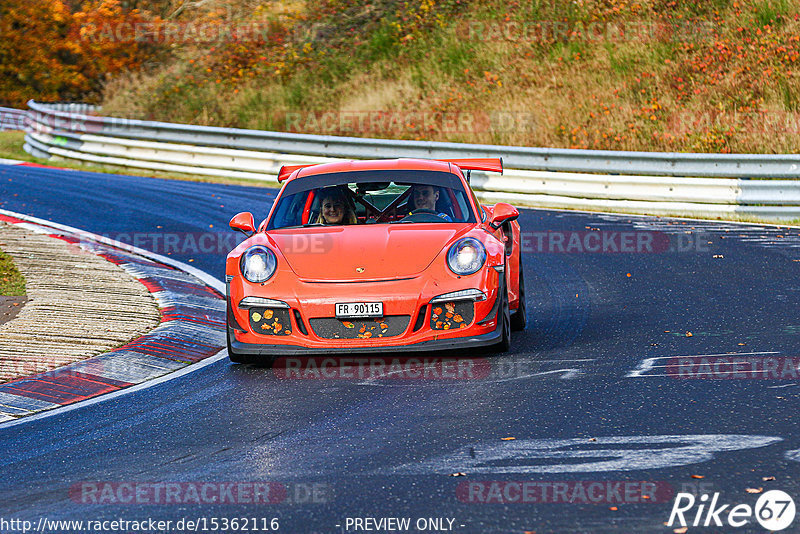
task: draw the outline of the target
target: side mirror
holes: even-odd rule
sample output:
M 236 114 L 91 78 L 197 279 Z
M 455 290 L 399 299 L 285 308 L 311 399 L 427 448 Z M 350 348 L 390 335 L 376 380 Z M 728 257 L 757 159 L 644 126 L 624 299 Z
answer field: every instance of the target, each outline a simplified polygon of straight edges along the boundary
M 240 231 L 249 237 L 255 233 L 255 229 L 253 215 L 248 212 L 242 212 L 234 216 L 230 221 L 229 225 L 232 229 Z
M 489 223 L 490 226 L 495 230 L 505 223 L 515 220 L 519 217 L 519 211 L 513 206 L 509 204 L 500 202 L 495 205 Z

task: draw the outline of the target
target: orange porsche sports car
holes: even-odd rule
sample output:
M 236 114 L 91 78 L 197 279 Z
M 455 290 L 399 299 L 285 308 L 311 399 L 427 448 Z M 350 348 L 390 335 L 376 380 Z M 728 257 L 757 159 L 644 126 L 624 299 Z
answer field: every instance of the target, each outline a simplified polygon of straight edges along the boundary
M 268 362 L 277 356 L 394 350 L 413 351 L 494 345 L 500 352 L 509 349 L 511 330 L 525 328 L 526 314 L 517 208 L 505 203 L 482 207 L 468 184 L 471 170 L 502 172 L 501 159 L 430 160 L 401 159 L 391 160 L 351 161 L 281 168 L 279 179 L 283 184 L 267 218 L 256 229 L 251 213 L 239 213 L 229 224 L 249 237 L 228 254 L 226 262 L 228 355 L 233 362 Z

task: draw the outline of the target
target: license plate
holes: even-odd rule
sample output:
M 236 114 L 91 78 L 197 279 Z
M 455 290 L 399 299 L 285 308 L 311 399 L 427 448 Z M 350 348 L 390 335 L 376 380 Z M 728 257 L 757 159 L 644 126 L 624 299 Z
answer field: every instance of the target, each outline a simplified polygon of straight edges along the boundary
M 349 303 L 336 303 L 336 318 L 354 318 L 377 317 L 383 317 L 383 302 L 351 302 Z

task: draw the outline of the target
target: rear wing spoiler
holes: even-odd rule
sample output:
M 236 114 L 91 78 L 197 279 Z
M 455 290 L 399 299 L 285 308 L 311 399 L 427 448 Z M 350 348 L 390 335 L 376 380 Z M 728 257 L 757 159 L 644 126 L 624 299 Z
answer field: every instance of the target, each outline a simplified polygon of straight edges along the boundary
M 444 162 L 458 166 L 460 169 L 468 171 L 476 170 L 483 171 L 498 172 L 502 174 L 503 170 L 503 165 L 502 158 L 473 158 L 471 159 L 454 159 L 438 160 L 436 161 Z M 302 165 L 285 165 L 280 168 L 278 175 L 278 182 L 284 182 L 294 171 L 318 164 L 304 164 Z
M 278 179 L 279 184 L 285 180 L 295 171 L 304 168 L 312 166 L 317 164 L 304 164 L 302 165 L 285 165 L 280 168 L 277 179 Z
M 502 158 L 474 158 L 470 159 L 455 159 L 437 160 L 439 161 L 446 162 L 458 166 L 460 169 L 468 171 L 476 170 L 481 171 L 486 171 L 503 173 L 503 165 Z

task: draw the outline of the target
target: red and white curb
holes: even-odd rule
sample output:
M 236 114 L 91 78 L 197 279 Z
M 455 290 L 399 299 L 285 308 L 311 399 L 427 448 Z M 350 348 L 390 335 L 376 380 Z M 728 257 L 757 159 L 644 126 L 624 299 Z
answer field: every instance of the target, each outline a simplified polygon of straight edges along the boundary
M 14 165 L 30 167 L 43 168 L 62 170 L 72 170 L 74 169 L 65 168 L 54 166 L 44 165 L 36 163 L 26 161 L 10 159 L 0 158 L 0 165 Z
M 46 415 L 48 411 L 86 404 L 90 400 L 104 400 L 122 393 L 184 374 L 197 362 L 209 364 L 224 357 L 225 337 L 225 309 L 224 284 L 206 273 L 179 261 L 70 227 L 9 211 L 0 209 L 0 220 L 66 241 L 98 255 L 118 265 L 140 281 L 150 292 L 158 303 L 162 324 L 150 332 L 112 351 L 46 372 L 0 384 L 0 424 L 6 426 L 31 419 L 32 414 Z

